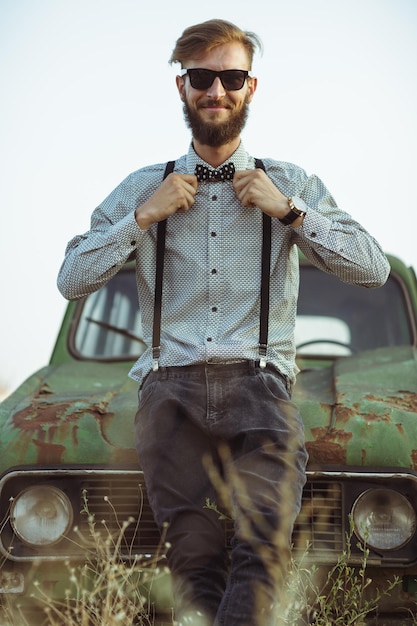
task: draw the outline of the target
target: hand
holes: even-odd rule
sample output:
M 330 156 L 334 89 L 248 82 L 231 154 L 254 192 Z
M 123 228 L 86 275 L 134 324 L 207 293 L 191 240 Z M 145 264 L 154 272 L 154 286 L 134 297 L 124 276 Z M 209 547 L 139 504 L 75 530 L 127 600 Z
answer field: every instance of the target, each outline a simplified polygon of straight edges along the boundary
M 149 228 L 152 224 L 163 220 L 177 212 L 184 212 L 188 211 L 195 201 L 195 195 L 197 191 L 198 183 L 196 176 L 191 174 L 186 174 L 170 173 L 163 181 L 160 186 L 147 202 L 146 202 L 135 210 L 135 218 L 139 226 L 143 230 Z
M 234 176 L 233 183 L 237 196 L 243 205 L 248 208 L 256 206 L 260 208 L 266 214 L 279 219 L 284 217 L 289 211 L 289 206 L 287 197 L 281 193 L 272 181 L 262 169 L 258 168 L 251 170 L 237 171 Z

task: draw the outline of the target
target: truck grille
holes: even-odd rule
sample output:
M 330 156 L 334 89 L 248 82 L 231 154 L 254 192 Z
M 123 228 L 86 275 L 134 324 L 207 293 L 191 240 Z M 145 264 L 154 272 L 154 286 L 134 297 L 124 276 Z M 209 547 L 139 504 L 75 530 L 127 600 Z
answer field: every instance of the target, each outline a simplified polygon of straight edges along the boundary
M 89 510 L 95 517 L 96 522 L 105 520 L 105 526 L 114 535 L 120 532 L 121 524 L 131 518 L 133 520 L 125 531 L 123 544 L 130 554 L 154 553 L 159 545 L 162 549 L 160 536 L 156 527 L 144 487 L 137 477 L 115 481 L 107 477 L 100 480 L 83 481 L 82 488 L 86 490 Z M 341 485 L 335 482 L 322 481 L 306 483 L 303 494 L 302 509 L 295 526 L 293 537 L 294 546 L 297 551 L 304 551 L 308 545 L 308 552 L 321 562 L 333 562 L 343 548 L 343 530 Z M 225 544 L 228 545 L 233 531 L 231 522 L 225 522 Z M 89 533 L 86 521 L 82 525 L 84 535 Z
M 164 545 L 156 526 L 143 483 L 143 473 L 137 470 L 99 470 L 67 469 L 66 470 L 14 471 L 1 480 L 1 503 L 7 502 L 16 497 L 23 487 L 48 483 L 65 491 L 72 501 L 74 512 L 73 529 L 68 537 L 53 545 L 38 548 L 30 547 L 19 540 L 14 534 L 9 519 L 4 519 L 0 530 L 0 550 L 14 560 L 51 559 L 61 559 L 84 556 L 88 547 L 94 547 L 93 533 L 97 533 L 105 540 L 110 537 L 113 545 L 120 540 L 120 553 L 124 559 L 135 555 L 144 557 L 164 553 Z M 301 514 L 297 518 L 293 536 L 295 550 L 304 552 L 307 546 L 309 555 L 318 563 L 333 563 L 344 546 L 344 529 L 342 505 L 342 484 L 333 480 L 310 478 L 304 489 Z M 225 545 L 229 545 L 232 532 L 232 522 L 224 522 Z
M 85 492 L 88 510 L 94 517 L 98 532 L 101 526 L 116 539 L 120 535 L 122 526 L 125 522 L 129 522 L 123 533 L 122 551 L 125 556 L 135 554 L 155 553 L 161 543 L 161 536 L 156 526 L 143 483 L 140 475 L 115 479 L 110 475 L 94 479 L 83 480 L 81 484 L 81 498 L 83 490 Z M 92 536 L 88 523 L 88 516 L 84 515 L 81 519 L 79 527 L 84 537 Z
M 336 482 L 326 481 L 318 481 L 316 482 L 308 482 L 304 487 L 301 511 L 296 521 L 293 536 L 293 541 L 295 549 L 302 552 L 308 547 L 309 555 L 320 562 L 333 562 L 344 548 L 344 527 L 342 511 L 342 485 Z

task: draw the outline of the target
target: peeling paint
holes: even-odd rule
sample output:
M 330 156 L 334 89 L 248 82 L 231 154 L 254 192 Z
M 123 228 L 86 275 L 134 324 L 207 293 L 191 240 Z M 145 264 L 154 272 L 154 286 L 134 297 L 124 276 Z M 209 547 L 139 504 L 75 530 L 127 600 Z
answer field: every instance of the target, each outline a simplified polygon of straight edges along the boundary
M 347 443 L 352 439 L 352 433 L 346 432 L 342 430 L 329 429 L 318 427 L 310 430 L 315 440 L 305 443 L 310 456 L 310 463 L 341 464 L 345 464 L 347 456 Z
M 376 396 L 370 394 L 366 396 L 366 399 L 369 400 L 382 403 L 387 404 L 398 409 L 404 410 L 412 412 L 417 413 L 417 393 L 410 391 L 399 390 L 397 395 L 389 395 L 385 397 Z
M 314 464 L 327 464 L 331 465 L 346 464 L 347 451 L 341 446 L 333 442 L 326 442 L 324 445 L 322 441 L 311 441 L 306 443 L 306 448 L 309 455 L 309 463 Z
M 51 404 L 44 402 L 38 402 L 34 401 L 32 404 L 14 414 L 13 421 L 15 428 L 28 431 L 35 431 L 42 428 L 47 425 L 57 425 L 57 421 L 76 421 L 79 417 L 79 411 L 71 411 L 71 403 Z

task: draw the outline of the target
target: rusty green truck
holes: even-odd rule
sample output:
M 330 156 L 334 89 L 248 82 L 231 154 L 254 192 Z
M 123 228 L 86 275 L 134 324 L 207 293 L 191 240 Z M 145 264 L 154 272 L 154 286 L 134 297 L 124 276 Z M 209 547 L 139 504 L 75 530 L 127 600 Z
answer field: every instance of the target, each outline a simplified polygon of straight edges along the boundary
M 298 376 L 293 395 L 304 420 L 309 462 L 302 509 L 294 533 L 294 545 L 307 538 L 310 557 L 317 566 L 330 567 L 346 547 L 352 523 L 354 528 L 349 549 L 351 563 L 361 565 L 361 542 L 369 549 L 367 573 L 372 582 L 369 592 L 398 575 L 400 582 L 380 603 L 374 623 L 400 625 L 416 611 L 417 591 L 417 285 L 414 270 L 390 255 L 391 273 L 385 286 L 374 291 L 348 285 L 312 267 L 304 258 L 300 258 L 300 292 L 296 332 Z M 32 595 L 35 576 L 39 586 L 60 595 L 68 571 L 67 564 L 83 561 L 88 545 L 88 520 L 82 510 L 83 494 L 87 493 L 90 512 L 98 520 L 104 520 L 108 528 L 117 530 L 120 520 L 134 519 L 121 546 L 122 557 L 131 558 L 133 554 L 154 555 L 161 541 L 154 523 L 134 447 L 133 422 L 137 406 L 137 386 L 127 375 L 133 361 L 144 350 L 133 266 L 128 263 L 104 288 L 77 302 L 69 302 L 49 365 L 35 373 L 0 405 L 0 597 L 29 610 L 35 609 Z

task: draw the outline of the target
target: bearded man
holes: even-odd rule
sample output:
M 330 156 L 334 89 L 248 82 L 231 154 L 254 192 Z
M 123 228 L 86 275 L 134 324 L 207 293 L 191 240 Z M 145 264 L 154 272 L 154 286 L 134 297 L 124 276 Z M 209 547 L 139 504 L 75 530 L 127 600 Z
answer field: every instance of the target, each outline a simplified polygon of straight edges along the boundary
M 208 626 L 267 626 L 276 620 L 277 573 L 286 568 L 293 524 L 300 509 L 307 459 L 301 418 L 290 397 L 296 374 L 294 335 L 298 290 L 298 246 L 313 264 L 349 283 L 370 287 L 382 286 L 388 277 L 389 265 L 378 243 L 351 216 L 340 209 L 321 180 L 295 165 L 267 158 L 260 161 L 247 154 L 240 137 L 258 82 L 252 71 L 253 56 L 260 43 L 257 36 L 223 20 L 212 20 L 187 28 L 176 43 L 170 62 L 181 65 L 175 81 L 193 139 L 187 153 L 172 164 L 170 174 L 163 164 L 147 166 L 129 175 L 92 213 L 91 230 L 70 240 L 57 282 L 64 297 L 74 300 L 102 287 L 134 253 L 144 337 L 148 347 L 129 372 L 139 387 L 139 404 L 135 422 L 136 445 L 154 515 L 159 528 L 166 528 L 168 562 L 172 575 L 177 624 Z M 225 480 L 235 529 L 230 549 L 225 546 L 223 525 L 209 501 L 219 503 L 218 483 Z M 166 242 L 157 256 L 157 240 Z

